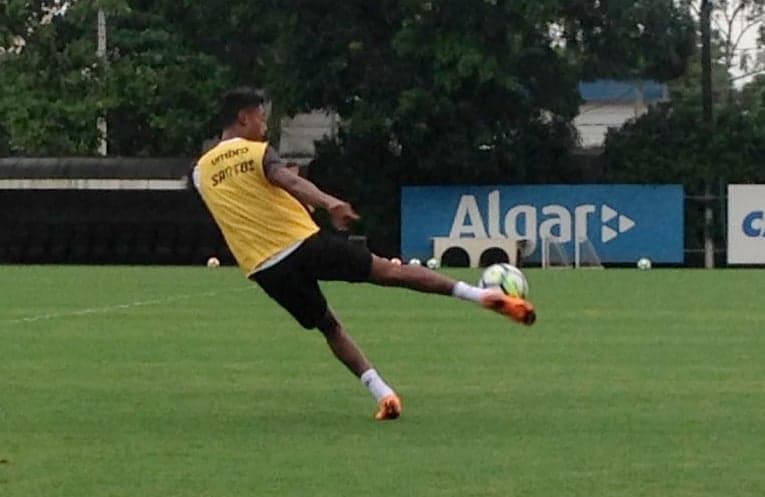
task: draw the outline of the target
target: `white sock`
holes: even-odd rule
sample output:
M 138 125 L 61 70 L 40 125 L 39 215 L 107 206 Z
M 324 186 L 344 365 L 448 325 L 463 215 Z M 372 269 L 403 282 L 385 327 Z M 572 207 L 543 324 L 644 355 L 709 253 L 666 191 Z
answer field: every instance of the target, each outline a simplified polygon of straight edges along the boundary
M 370 392 L 378 402 L 383 398 L 394 393 L 394 392 L 379 375 L 375 369 L 369 369 L 362 374 L 360 378 L 362 383 L 368 388 Z
M 475 302 L 479 302 L 486 290 L 475 286 L 473 286 L 459 280 L 455 285 L 452 290 L 452 294 L 454 297 Z

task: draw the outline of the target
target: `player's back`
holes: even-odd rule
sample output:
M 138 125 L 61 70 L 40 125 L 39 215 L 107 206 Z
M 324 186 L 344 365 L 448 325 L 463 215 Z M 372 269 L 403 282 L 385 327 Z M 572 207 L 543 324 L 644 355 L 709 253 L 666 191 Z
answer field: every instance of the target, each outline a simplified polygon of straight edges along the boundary
M 243 271 L 249 274 L 263 261 L 291 245 L 312 235 L 319 229 L 301 203 L 286 191 L 270 183 L 264 171 L 263 161 L 269 143 L 234 138 L 221 142 L 206 153 L 198 160 L 194 175 L 195 184 Z

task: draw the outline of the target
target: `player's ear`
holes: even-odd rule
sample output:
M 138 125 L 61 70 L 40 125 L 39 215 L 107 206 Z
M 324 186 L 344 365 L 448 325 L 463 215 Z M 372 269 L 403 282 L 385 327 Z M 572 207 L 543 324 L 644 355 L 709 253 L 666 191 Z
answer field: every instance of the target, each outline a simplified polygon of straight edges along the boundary
M 237 113 L 237 119 L 239 124 L 241 125 L 245 125 L 247 121 L 247 114 L 246 109 L 240 109 Z

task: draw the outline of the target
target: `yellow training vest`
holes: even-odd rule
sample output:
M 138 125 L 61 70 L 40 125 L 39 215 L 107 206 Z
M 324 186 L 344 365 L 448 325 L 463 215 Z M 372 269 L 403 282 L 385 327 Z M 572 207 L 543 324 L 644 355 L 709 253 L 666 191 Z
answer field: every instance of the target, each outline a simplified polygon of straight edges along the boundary
M 264 172 L 263 161 L 268 143 L 252 141 L 240 138 L 234 138 L 220 143 L 202 156 L 197 163 L 198 188 L 205 203 L 222 232 L 227 243 L 242 270 L 249 276 L 262 262 L 297 242 L 305 239 L 318 231 L 318 227 L 300 202 L 285 190 L 270 183 Z

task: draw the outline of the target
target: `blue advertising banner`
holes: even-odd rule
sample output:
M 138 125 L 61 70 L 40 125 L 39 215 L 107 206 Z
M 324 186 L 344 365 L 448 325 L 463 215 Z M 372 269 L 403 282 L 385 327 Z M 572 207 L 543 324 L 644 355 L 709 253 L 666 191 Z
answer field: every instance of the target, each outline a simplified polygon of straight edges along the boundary
M 542 185 L 508 186 L 403 187 L 401 199 L 401 230 L 402 256 L 406 259 L 414 257 L 425 259 L 433 254 L 433 237 L 466 238 L 523 238 L 529 240 L 533 250 L 532 259 L 539 260 L 540 240 L 547 239 L 562 244 L 569 255 L 574 252 L 574 240 L 589 239 L 603 263 L 628 263 L 645 256 L 658 263 L 682 263 L 684 259 L 684 192 L 681 185 Z

